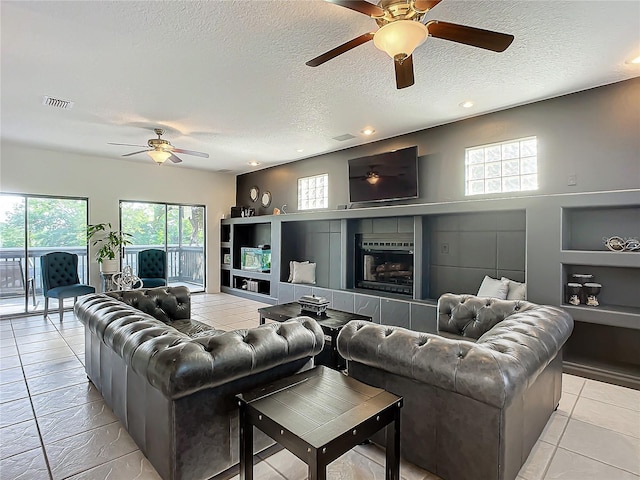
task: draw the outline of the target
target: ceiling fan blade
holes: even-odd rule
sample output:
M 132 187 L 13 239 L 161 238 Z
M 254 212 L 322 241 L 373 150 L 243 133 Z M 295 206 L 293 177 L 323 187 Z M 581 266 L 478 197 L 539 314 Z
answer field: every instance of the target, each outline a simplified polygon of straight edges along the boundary
M 134 155 L 141 153 L 144 153 L 150 151 L 150 149 L 146 149 L 144 150 L 143 150 L 126 154 L 125 154 L 121 156 L 126 157 Z
M 513 35 L 506 34 L 460 25 L 435 20 L 427 23 L 430 36 L 489 50 L 497 52 L 502 52 L 511 44 L 514 39 Z
M 182 153 L 190 155 L 192 155 L 205 158 L 209 158 L 209 154 L 201 152 L 186 150 L 173 147 L 175 148 L 171 148 L 172 152 Z
M 443 0 L 415 0 L 413 3 L 415 9 L 419 11 L 420 12 L 425 12 L 433 8 Z
M 307 62 L 306 65 L 312 67 L 316 67 L 348 51 L 373 39 L 374 33 L 370 32 L 362 35 L 331 50 Z
M 414 78 L 414 71 L 413 67 L 412 56 L 408 56 L 402 63 L 394 61 L 395 68 L 396 80 L 397 89 L 401 89 L 406 88 L 413 85 L 415 81 Z
M 116 145 L 125 146 L 142 147 L 148 147 L 148 145 L 128 144 L 118 143 L 117 143 L 108 142 L 109 145 Z
M 373 17 L 380 17 L 384 15 L 384 10 L 378 6 L 363 0 L 324 0 L 330 3 L 338 5 L 364 14 Z
M 174 163 L 180 163 L 183 161 L 180 158 L 173 154 L 167 159 Z

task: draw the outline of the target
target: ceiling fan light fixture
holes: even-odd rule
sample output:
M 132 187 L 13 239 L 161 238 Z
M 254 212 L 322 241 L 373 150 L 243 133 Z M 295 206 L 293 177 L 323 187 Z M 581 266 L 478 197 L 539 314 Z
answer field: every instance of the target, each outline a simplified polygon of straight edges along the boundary
M 372 171 L 367 174 L 366 181 L 372 185 L 375 185 L 380 179 L 380 175 L 379 177 L 378 173 Z
M 373 39 L 376 47 L 386 53 L 393 59 L 400 62 L 412 54 L 415 49 L 425 41 L 429 34 L 428 29 L 425 25 L 418 21 L 408 20 L 397 20 L 381 27 L 375 34 Z
M 147 152 L 150 157 L 159 165 L 164 163 L 171 155 L 171 152 L 166 151 L 161 149 L 155 149 Z

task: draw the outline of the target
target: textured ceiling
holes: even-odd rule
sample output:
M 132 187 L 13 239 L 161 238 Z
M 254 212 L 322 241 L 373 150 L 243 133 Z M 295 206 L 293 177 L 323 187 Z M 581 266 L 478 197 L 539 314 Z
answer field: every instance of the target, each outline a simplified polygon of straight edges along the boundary
M 499 54 L 430 37 L 414 54 L 416 85 L 396 91 L 392 61 L 369 42 L 317 68 L 307 67 L 304 62 L 377 26 L 371 18 L 321 0 L 295 1 L 241 1 L 198 2 L 162 1 L 32 1 L 1 1 L 1 139 L 112 158 L 137 149 L 110 145 L 106 142 L 146 144 L 154 127 L 164 127 L 173 146 L 210 153 L 209 159 L 181 155 L 185 163 L 167 168 L 199 168 L 243 172 L 251 170 L 246 162 L 256 160 L 264 167 L 345 148 L 484 113 L 640 76 L 640 65 L 628 65 L 624 61 L 640 55 L 640 1 L 505 1 L 445 0 L 428 13 L 429 18 L 513 34 L 516 38 L 509 50 Z M 60 110 L 41 105 L 43 94 L 76 102 L 72 110 Z M 356 138 L 339 143 L 331 138 L 348 132 Z M 377 130 L 371 138 L 359 133 L 367 125 Z M 476 103 L 472 109 L 463 109 L 458 104 L 469 99 Z M 127 158 L 152 163 L 145 153 Z

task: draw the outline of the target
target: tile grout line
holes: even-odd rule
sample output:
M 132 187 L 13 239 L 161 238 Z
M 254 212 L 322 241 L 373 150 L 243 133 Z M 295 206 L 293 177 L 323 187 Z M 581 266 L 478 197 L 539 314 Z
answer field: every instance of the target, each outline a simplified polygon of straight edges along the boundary
M 570 449 L 566 447 L 558 447 L 558 448 L 572 453 L 578 455 L 582 457 L 608 466 L 631 474 L 640 477 L 640 473 L 633 472 L 623 467 L 617 466 L 610 463 L 605 462 L 605 461 L 590 457 L 584 454 Z
M 541 479 L 545 478 L 560 446 L 560 443 L 570 422 L 572 418 L 573 412 L 578 401 L 586 384 L 586 381 L 583 381 L 581 386 L 576 396 L 576 400 L 571 409 L 567 417 L 567 421 L 562 430 L 561 434 L 559 435 L 557 444 L 553 445 L 553 452 L 551 456 L 550 460 L 544 469 L 542 473 Z M 561 392 L 562 394 L 571 392 Z
M 19 350 L 17 346 L 18 356 L 28 396 L 29 402 L 30 403 L 34 421 L 37 430 L 42 452 L 47 470 L 50 480 L 53 480 L 52 470 L 45 447 L 44 441 L 33 403 L 29 385 L 26 380 L 26 376 L 24 370 L 24 366 L 22 361 L 22 357 Z M 13 330 L 13 323 L 12 326 L 12 331 L 15 339 L 15 334 Z M 47 317 L 47 321 L 51 321 Z

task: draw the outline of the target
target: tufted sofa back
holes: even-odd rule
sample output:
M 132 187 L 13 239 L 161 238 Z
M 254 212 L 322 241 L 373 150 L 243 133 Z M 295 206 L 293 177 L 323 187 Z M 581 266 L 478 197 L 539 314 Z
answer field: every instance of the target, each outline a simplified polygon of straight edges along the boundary
M 43 286 L 45 292 L 57 287 L 79 284 L 80 282 L 77 270 L 78 264 L 78 255 L 65 252 L 52 252 L 41 257 L 41 266 Z
M 191 315 L 190 305 L 191 305 L 189 288 L 183 286 L 176 287 L 162 287 L 122 291 L 107 292 L 106 295 L 110 296 L 167 324 L 177 320 L 185 320 L 190 319 Z
M 166 278 L 166 252 L 158 249 L 149 249 L 138 252 L 137 276 L 141 278 Z
M 470 340 L 477 340 L 496 325 L 515 313 L 522 313 L 538 306 L 534 303 L 516 300 L 502 300 L 491 298 L 476 297 L 471 295 L 443 294 L 438 301 L 437 317 L 438 321 L 438 333 L 448 337 L 460 337 Z

